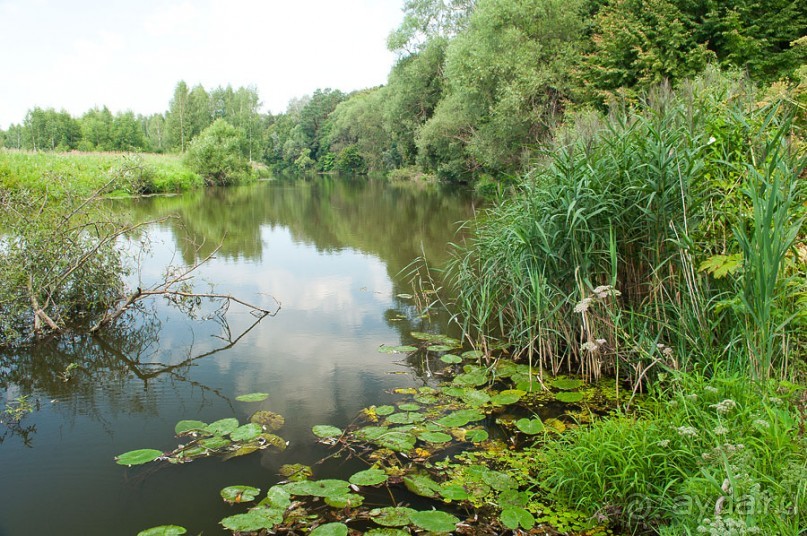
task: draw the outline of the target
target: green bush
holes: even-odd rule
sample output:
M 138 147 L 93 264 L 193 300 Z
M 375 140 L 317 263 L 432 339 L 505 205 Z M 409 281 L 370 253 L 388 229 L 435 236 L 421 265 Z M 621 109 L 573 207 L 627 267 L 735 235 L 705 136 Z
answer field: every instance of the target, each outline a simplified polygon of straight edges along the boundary
M 242 154 L 241 149 L 243 142 L 243 132 L 220 118 L 199 134 L 191 143 L 186 154 L 185 161 L 189 168 L 203 177 L 206 183 L 212 185 L 224 185 L 244 181 L 251 178 L 251 169 L 248 159 Z

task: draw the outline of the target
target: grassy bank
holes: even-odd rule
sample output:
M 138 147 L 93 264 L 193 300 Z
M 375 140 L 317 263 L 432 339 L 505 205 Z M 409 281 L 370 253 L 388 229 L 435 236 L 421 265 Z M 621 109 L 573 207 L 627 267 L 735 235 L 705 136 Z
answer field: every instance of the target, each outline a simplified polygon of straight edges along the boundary
M 28 189 L 37 192 L 47 192 L 51 195 L 60 196 L 68 189 L 78 195 L 85 195 L 103 189 L 110 193 L 127 194 L 131 195 L 185 191 L 203 186 L 204 182 L 200 176 L 187 168 L 180 155 L 135 154 L 131 153 L 83 153 L 77 152 L 59 153 L 0 150 L 0 187 L 12 190 Z

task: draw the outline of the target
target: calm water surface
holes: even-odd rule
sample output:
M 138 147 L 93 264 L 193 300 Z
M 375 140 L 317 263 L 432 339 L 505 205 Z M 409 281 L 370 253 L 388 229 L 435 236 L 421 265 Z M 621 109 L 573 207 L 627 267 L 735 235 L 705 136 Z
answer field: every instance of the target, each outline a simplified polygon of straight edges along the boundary
M 121 203 L 121 208 L 142 219 L 169 217 L 148 229 L 149 254 L 131 282 L 149 285 L 171 264 L 192 263 L 222 246 L 213 259 L 196 273 L 196 290 L 229 293 L 272 310 L 283 303 L 278 315 L 258 320 L 245 309 L 234 304 L 223 321 L 215 315 L 215 308 L 202 304 L 186 314 L 157 300 L 116 330 L 95 340 L 69 340 L 40 346 L 28 352 L 0 356 L 0 396 L 5 400 L 29 392 L 39 408 L 23 420 L 24 435 L 0 427 L 0 536 L 52 534 L 87 535 L 132 534 L 152 526 L 171 523 L 185 526 L 193 534 L 222 534 L 218 520 L 246 509 L 224 505 L 217 493 L 225 486 L 244 483 L 265 489 L 279 480 L 277 469 L 284 463 L 313 464 L 330 453 L 316 442 L 309 429 L 316 424 L 348 425 L 363 407 L 392 400 L 386 390 L 430 382 L 424 364 L 377 352 L 380 344 L 409 344 L 411 330 L 445 331 L 444 318 L 419 319 L 410 301 L 397 295 L 412 292 L 407 276 L 400 274 L 414 258 L 423 255 L 434 265 L 445 261 L 459 222 L 472 217 L 473 203 L 466 194 L 433 187 L 322 177 L 306 180 L 280 180 L 244 187 Z M 284 414 L 287 424 L 277 433 L 290 443 L 285 453 L 261 452 L 228 461 L 207 459 L 180 466 L 155 465 L 128 469 L 114 464 L 113 456 L 137 448 L 175 449 L 174 424 L 181 419 L 215 420 L 233 416 L 244 422 L 259 408 Z M 335 460 L 314 466 L 315 477 L 345 477 L 360 468 L 353 461 Z M 271 395 L 261 403 L 239 403 L 234 397 L 259 390 Z

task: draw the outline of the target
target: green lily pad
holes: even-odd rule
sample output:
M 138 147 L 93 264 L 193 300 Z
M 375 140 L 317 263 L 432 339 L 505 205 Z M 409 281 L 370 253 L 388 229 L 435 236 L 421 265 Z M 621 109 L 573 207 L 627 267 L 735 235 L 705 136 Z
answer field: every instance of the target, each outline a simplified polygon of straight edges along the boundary
M 234 431 L 239 425 L 238 419 L 233 418 L 226 418 L 214 422 L 207 426 L 205 430 L 213 435 L 222 436 L 227 435 Z
M 360 441 L 373 442 L 391 430 L 387 427 L 383 426 L 368 426 L 359 429 L 353 432 L 353 436 Z
M 243 445 L 235 450 L 231 451 L 224 455 L 222 459 L 225 461 L 234 458 L 250 454 L 259 450 L 260 450 L 260 445 L 256 443 L 252 443 Z
M 341 437 L 343 433 L 342 429 L 329 425 L 316 425 L 312 427 L 312 432 L 318 437 L 322 438 L 326 438 Z
M 374 486 L 386 482 L 388 478 L 387 474 L 383 470 L 375 468 L 371 468 L 356 473 L 349 478 L 349 483 L 360 486 Z
M 239 532 L 255 532 L 266 529 L 271 529 L 277 524 L 282 523 L 284 512 L 278 509 L 266 508 L 259 507 L 251 510 L 246 513 L 239 514 L 222 519 L 220 524 L 229 530 Z
M 337 496 L 330 496 L 323 498 L 326 504 L 334 508 L 356 508 L 362 505 L 364 501 L 364 496 L 354 493 L 347 493 L 349 494 Z
M 530 512 L 523 508 L 519 507 L 507 507 L 502 510 L 500 517 L 503 524 L 508 528 L 514 531 L 520 527 L 526 530 L 531 529 L 535 523 L 535 518 Z
M 426 349 L 431 352 L 445 352 L 453 350 L 453 349 L 457 347 L 441 344 L 437 344 L 426 347 L 428 348 Z
M 398 353 L 409 353 L 414 352 L 418 350 L 418 348 L 414 346 L 408 345 L 394 346 L 382 345 L 377 349 L 381 353 L 389 354 Z
M 472 429 L 466 431 L 464 437 L 465 441 L 476 443 L 480 442 L 485 441 L 489 438 L 489 434 L 486 430 L 482 429 Z
M 518 420 L 515 424 L 518 429 L 522 432 L 529 435 L 535 435 L 545 431 L 545 427 L 543 423 L 538 417 L 532 419 L 524 418 Z
M 439 493 L 444 499 L 449 500 L 461 501 L 469 498 L 470 497 L 466 489 L 462 485 L 456 484 L 444 484 L 440 486 Z
M 390 527 L 405 526 L 410 524 L 409 514 L 416 512 L 414 509 L 403 507 L 387 507 L 370 510 L 369 514 L 370 518 L 377 524 L 386 527 Z
M 431 498 L 435 498 L 440 491 L 440 485 L 425 474 L 411 474 L 403 477 L 403 483 L 409 491 L 418 495 Z
M 419 403 L 427 405 L 431 405 L 435 404 L 440 400 L 437 396 L 430 394 L 418 394 L 413 397 L 415 401 L 419 402 Z
M 250 418 L 250 422 L 258 424 L 271 431 L 275 431 L 281 428 L 285 424 L 285 420 L 283 416 L 273 412 L 264 410 L 254 413 Z
M 453 439 L 451 435 L 441 432 L 424 432 L 418 435 L 418 439 L 431 443 L 440 444 L 449 442 Z
M 485 353 L 479 350 L 468 350 L 461 354 L 462 358 L 468 360 L 476 360 L 481 358 L 485 356 Z
M 460 520 L 456 517 L 448 513 L 435 510 L 429 511 L 415 512 L 410 514 L 409 517 L 413 524 L 427 531 L 438 533 L 449 533 L 454 531 Z
M 140 449 L 127 452 L 120 455 L 115 458 L 117 464 L 129 466 L 140 465 L 151 462 L 163 455 L 163 452 L 155 449 Z
M 248 423 L 237 428 L 230 434 L 230 438 L 234 441 L 251 441 L 259 437 L 263 431 L 262 427 L 260 425 L 253 423 Z
M 185 434 L 189 432 L 201 432 L 206 430 L 208 424 L 201 421 L 195 420 L 181 420 L 176 424 L 175 429 L 175 434 L 180 435 Z
M 349 484 L 347 481 L 335 479 L 324 479 L 324 480 L 292 482 L 284 485 L 284 489 L 292 495 L 305 496 L 325 497 L 332 496 L 342 496 L 349 493 Z
M 526 393 L 523 391 L 515 389 L 509 390 L 504 390 L 490 398 L 493 404 L 498 406 L 509 405 L 517 403 Z
M 373 443 L 381 447 L 387 448 L 394 451 L 401 452 L 407 452 L 413 449 L 416 442 L 416 438 L 412 433 L 393 431 L 385 433 L 373 441 Z
M 450 364 L 454 364 L 462 362 L 462 358 L 453 354 L 446 354 L 442 356 L 441 355 L 440 359 L 442 362 Z
M 310 532 L 310 536 L 347 536 L 348 532 L 348 528 L 346 524 L 334 522 L 320 525 Z
M 484 473 L 482 478 L 484 482 L 497 491 L 501 491 L 513 489 L 517 487 L 517 484 L 511 476 L 502 472 L 493 470 L 489 470 Z
M 386 418 L 387 422 L 397 424 L 413 424 L 418 422 L 422 422 L 426 418 L 422 414 L 415 412 L 406 412 L 402 413 L 396 413 L 391 415 Z
M 463 401 L 467 403 L 470 407 L 477 407 L 482 406 L 490 402 L 491 398 L 489 394 L 484 391 L 471 389 L 467 389 L 461 397 Z
M 559 392 L 555 394 L 555 398 L 559 401 L 565 403 L 576 403 L 582 401 L 584 397 L 584 393 L 575 391 L 569 392 L 563 391 L 565 392 Z
M 375 528 L 369 531 L 364 533 L 367 536 L 410 536 L 410 533 L 399 529 L 391 528 L 385 528 L 381 529 Z
M 234 503 L 249 502 L 254 500 L 260 494 L 260 489 L 250 486 L 244 486 L 241 485 L 237 486 L 229 486 L 224 488 L 219 492 L 224 501 L 232 504 Z
M 266 445 L 277 449 L 281 451 L 285 450 L 287 446 L 287 442 L 282 438 L 274 434 L 268 433 L 264 433 L 259 436 L 259 440 L 260 440 Z
M 209 450 L 216 450 L 224 448 L 232 444 L 230 440 L 221 436 L 213 436 L 199 441 L 199 446 L 203 447 Z
M 260 505 L 265 505 L 271 508 L 285 510 L 291 503 L 290 495 L 288 491 L 284 489 L 282 485 L 275 485 L 270 487 L 265 498 L 261 501 Z
M 291 481 L 297 481 L 306 480 L 314 474 L 310 466 L 299 464 L 285 464 L 280 466 L 278 471 L 281 476 Z
M 411 336 L 416 339 L 428 342 L 437 344 L 441 344 L 453 347 L 458 347 L 462 344 L 459 340 L 443 335 L 432 334 L 421 332 L 412 332 Z
M 578 388 L 584 385 L 583 381 L 579 379 L 567 378 L 556 378 L 551 383 L 552 387 L 563 390 L 573 390 Z
M 173 525 L 162 525 L 138 532 L 137 536 L 179 536 L 187 533 L 187 531 L 184 527 Z
M 483 385 L 487 383 L 489 378 L 483 371 L 473 371 L 475 372 L 461 374 L 456 376 L 452 382 L 456 385 L 470 387 L 475 387 Z
M 421 406 L 417 404 L 413 403 L 402 403 L 404 404 L 399 404 L 398 407 L 401 411 L 406 411 L 408 412 L 413 411 L 417 411 L 421 409 Z
M 470 422 L 473 422 L 485 419 L 484 413 L 474 409 L 467 409 L 455 411 L 435 421 L 442 426 L 452 428 L 464 426 Z
M 375 410 L 377 415 L 379 415 L 384 416 L 389 415 L 395 412 L 395 408 L 393 406 L 389 405 L 383 405 L 382 406 L 378 406 Z
M 265 400 L 269 397 L 269 393 L 254 392 L 256 393 L 251 393 L 238 396 L 236 398 L 237 401 L 246 402 L 259 402 Z

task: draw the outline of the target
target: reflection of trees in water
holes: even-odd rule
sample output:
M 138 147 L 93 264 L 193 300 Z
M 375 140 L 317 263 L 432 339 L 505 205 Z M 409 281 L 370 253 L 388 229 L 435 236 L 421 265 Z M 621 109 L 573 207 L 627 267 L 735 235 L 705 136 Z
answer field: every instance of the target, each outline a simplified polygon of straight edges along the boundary
M 223 315 L 211 315 L 209 320 L 218 324 L 217 344 L 207 351 L 194 351 L 192 344 L 181 361 L 172 364 L 160 362 L 160 336 L 162 325 L 156 315 L 150 315 L 145 319 L 141 316 L 132 316 L 100 335 L 44 340 L 24 350 L 0 352 L 0 389 L 25 393 L 39 392 L 69 408 L 72 415 L 85 415 L 101 423 L 107 431 L 112 429 L 105 414 L 138 413 L 157 416 L 159 412 L 158 389 L 149 388 L 150 382 L 157 381 L 173 386 L 175 391 L 186 390 L 188 386 L 200 393 L 203 406 L 209 396 L 223 399 L 232 407 L 229 401 L 218 388 L 192 380 L 188 373 L 195 362 L 232 348 L 267 316 L 257 316 L 246 328 L 234 332 Z M 21 437 L 27 444 L 33 431 L 22 427 L 8 427 L 8 431 Z M 133 379 L 142 382 L 142 388 L 133 388 Z

